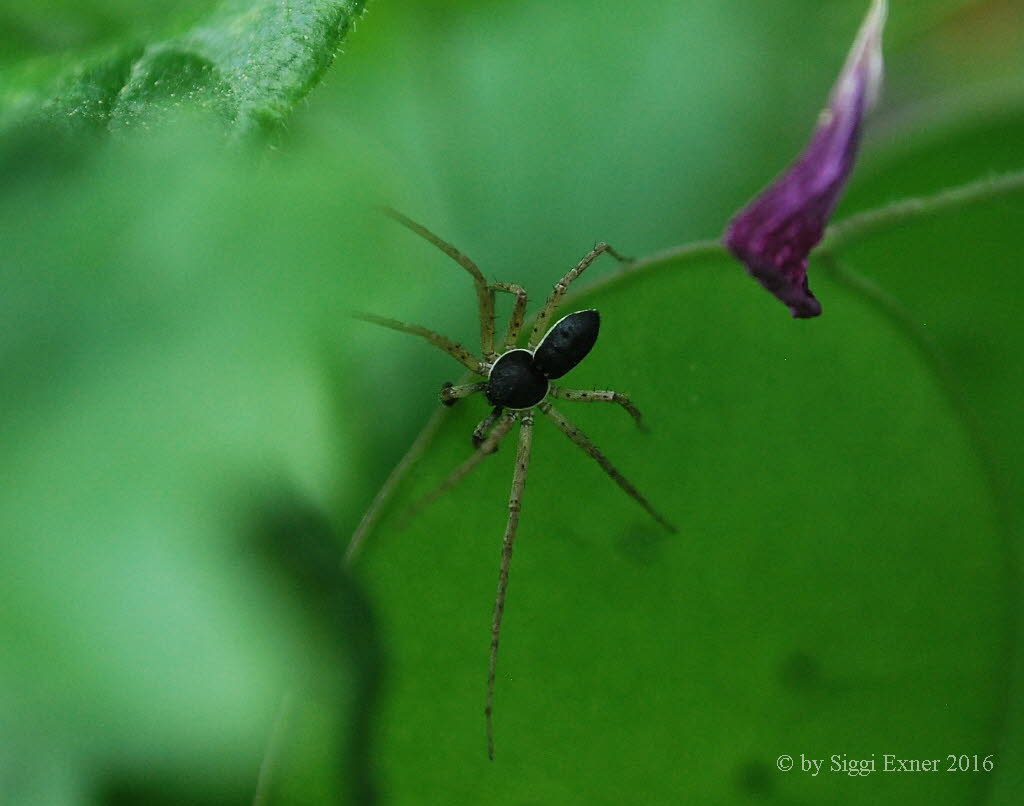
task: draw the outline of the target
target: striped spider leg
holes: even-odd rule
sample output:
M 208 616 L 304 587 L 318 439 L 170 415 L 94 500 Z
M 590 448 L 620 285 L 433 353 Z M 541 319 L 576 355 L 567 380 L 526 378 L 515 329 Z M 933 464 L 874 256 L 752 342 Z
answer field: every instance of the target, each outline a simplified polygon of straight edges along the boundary
M 626 260 L 606 243 L 599 243 L 558 281 L 534 322 L 527 348 L 516 347 L 525 321 L 527 294 L 518 284 L 488 283 L 475 263 L 457 249 L 401 213 L 388 209 L 387 214 L 440 249 L 467 270 L 473 279 L 477 294 L 481 349 L 479 357 L 450 339 L 425 328 L 370 314 L 354 314 L 360 319 L 425 338 L 471 371 L 487 380 L 460 384 L 445 383 L 438 396 L 446 407 L 482 391 L 492 409 L 473 430 L 474 452 L 437 487 L 409 507 L 410 517 L 454 486 L 484 460 L 519 423 L 518 441 L 493 612 L 485 710 L 488 756 L 493 760 L 494 748 L 492 715 L 498 650 L 512 555 L 531 455 L 535 414 L 538 410 L 599 465 L 606 474 L 659 524 L 671 532 L 677 531 L 614 466 L 587 436 L 552 406 L 551 400 L 611 403 L 621 406 L 642 429 L 641 415 L 628 396 L 611 390 L 577 390 L 551 384 L 579 364 L 595 345 L 601 320 L 597 310 L 576 311 L 548 326 L 568 288 L 599 256 L 607 252 L 621 261 Z M 514 295 L 513 307 L 501 344 L 495 343 L 495 299 L 497 292 Z

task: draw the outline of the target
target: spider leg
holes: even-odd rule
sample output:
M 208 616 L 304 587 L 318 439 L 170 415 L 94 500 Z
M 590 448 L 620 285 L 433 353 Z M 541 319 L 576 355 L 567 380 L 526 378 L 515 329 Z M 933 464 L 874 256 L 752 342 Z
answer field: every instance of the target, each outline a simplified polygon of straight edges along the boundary
M 536 319 L 529 341 L 529 346 L 532 350 L 538 345 L 547 331 L 550 320 L 562 299 L 570 283 L 578 277 L 597 257 L 606 252 L 621 262 L 628 263 L 632 260 L 623 256 L 606 243 L 600 242 L 556 283 L 551 294 Z
M 492 412 L 483 419 L 475 428 L 472 435 L 472 442 L 475 448 L 479 448 L 484 442 L 488 431 L 502 412 L 501 406 L 494 408 Z M 495 453 L 497 450 L 497 446 L 495 446 Z
M 492 625 L 487 694 L 485 710 L 489 760 L 493 760 L 494 750 L 492 712 L 496 665 L 502 618 L 505 602 L 512 551 L 518 525 L 522 498 L 525 486 L 531 450 L 533 423 L 533 411 L 529 410 L 522 416 L 516 462 L 508 505 L 509 514 L 503 540 L 501 562 Z
M 411 467 L 421 458 L 442 422 L 447 411 L 443 408 L 437 408 L 423 429 L 405 454 L 387 477 L 366 511 L 351 538 L 345 553 L 345 562 L 348 567 L 352 565 L 368 533 L 376 523 L 384 507 Z
M 643 423 L 641 413 L 627 395 L 610 390 L 577 390 L 551 385 L 549 389 L 549 395 L 557 399 L 579 402 L 601 402 L 616 403 L 623 407 L 633 418 L 637 426 L 642 430 L 647 430 Z
M 496 451 L 499 443 L 509 431 L 519 413 L 510 411 L 501 416 L 488 437 L 481 442 L 474 453 L 451 472 L 439 486 L 410 505 L 405 514 L 403 521 L 405 524 L 431 503 L 454 486 L 471 471 L 488 455 Z
M 461 345 L 435 332 L 421 326 L 402 322 L 388 318 L 362 312 L 351 312 L 354 318 L 376 324 L 394 330 L 420 336 L 449 354 L 456 360 L 478 375 L 487 375 L 485 363 L 474 356 Z
M 519 336 L 524 322 L 527 303 L 527 293 L 520 285 L 506 283 L 495 283 L 490 286 L 492 292 L 499 291 L 516 295 L 512 312 L 509 319 L 504 340 L 504 347 L 506 351 L 515 348 Z
M 460 399 L 481 391 L 485 391 L 487 387 L 487 382 L 480 382 L 458 385 L 447 381 L 442 387 L 439 393 L 440 402 L 444 405 L 448 406 L 452 406 Z
M 494 298 L 480 269 L 470 258 L 423 226 L 399 212 L 389 207 L 384 207 L 382 212 L 435 246 L 468 271 L 473 278 L 477 293 L 481 334 L 481 349 L 485 360 L 492 361 L 497 357 L 494 351 Z
M 585 434 L 551 406 L 550 402 L 544 401 L 537 407 L 555 423 L 558 428 L 562 431 L 577 445 L 593 458 L 621 489 L 640 504 L 658 523 L 671 532 L 676 532 L 677 528 L 661 516 L 651 505 L 647 500 L 612 464 Z

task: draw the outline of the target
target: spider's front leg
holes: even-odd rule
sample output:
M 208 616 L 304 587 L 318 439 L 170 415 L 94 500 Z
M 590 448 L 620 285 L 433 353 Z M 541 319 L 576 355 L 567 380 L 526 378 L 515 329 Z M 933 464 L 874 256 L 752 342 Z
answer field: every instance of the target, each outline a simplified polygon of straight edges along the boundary
M 456 385 L 451 382 L 445 382 L 442 387 L 439 393 L 439 398 L 441 403 L 446 406 L 453 406 L 461 399 L 469 396 L 477 392 L 486 391 L 487 386 L 487 382 L 478 382 L 460 385 Z
M 504 340 L 504 350 L 507 351 L 515 348 L 525 319 L 525 315 L 528 299 L 526 291 L 519 285 L 507 283 L 495 283 L 489 286 L 492 295 L 496 292 L 502 292 L 512 294 L 516 297 L 509 319 Z
M 570 440 L 596 461 L 603 470 L 619 487 L 639 504 L 652 518 L 669 531 L 674 533 L 679 530 L 662 516 L 633 484 L 623 476 L 586 435 L 545 400 L 538 407 Z
M 498 417 L 493 413 L 478 426 L 478 430 L 486 423 L 495 421 L 492 417 L 498 419 L 487 438 L 482 441 L 472 455 L 452 471 L 444 481 L 435 489 L 410 505 L 404 516 L 403 523 L 406 523 L 427 506 L 456 484 L 470 472 L 488 455 L 495 452 L 502 439 L 507 435 L 518 416 L 518 412 L 510 411 Z
M 606 252 L 614 257 L 621 263 L 628 263 L 633 261 L 622 255 L 607 243 L 600 242 L 556 283 L 551 294 L 537 317 L 528 343 L 531 349 L 536 347 L 547 332 L 550 320 L 565 294 L 570 283 L 586 270 L 600 255 Z
M 350 314 L 355 318 L 394 330 L 420 336 L 444 351 L 475 374 L 486 375 L 486 364 L 461 345 L 444 336 L 419 325 L 412 324 L 364 312 L 354 311 Z
M 480 325 L 481 345 L 484 361 L 491 362 L 496 356 L 494 349 L 494 298 L 481 271 L 474 261 L 451 244 L 436 235 L 422 225 L 390 207 L 384 207 L 382 212 L 438 248 L 465 269 L 472 277 L 477 295 Z
M 442 251 L 460 265 L 471 275 L 477 293 L 481 348 L 484 362 L 493 363 L 497 356 L 495 340 L 495 293 L 499 292 L 515 294 L 516 300 L 506 332 L 503 346 L 506 351 L 514 347 L 524 320 L 527 298 L 525 290 L 518 285 L 506 283 L 488 284 L 477 264 L 454 246 L 433 233 L 422 225 L 394 209 L 385 207 L 383 212 Z

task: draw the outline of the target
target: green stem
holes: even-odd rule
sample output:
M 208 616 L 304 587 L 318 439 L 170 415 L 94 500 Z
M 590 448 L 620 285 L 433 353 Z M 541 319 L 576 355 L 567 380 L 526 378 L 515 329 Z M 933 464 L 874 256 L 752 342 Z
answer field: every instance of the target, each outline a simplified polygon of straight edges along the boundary
M 858 238 L 878 230 L 910 220 L 934 215 L 953 208 L 960 207 L 1024 189 L 1024 172 L 1014 172 L 944 190 L 931 196 L 901 200 L 885 206 L 853 215 L 829 227 L 821 244 L 815 254 L 822 256 L 835 252 Z M 623 278 L 670 262 L 702 258 L 727 254 L 725 248 L 719 240 L 703 240 L 672 247 L 626 264 L 596 281 L 569 294 L 567 299 L 602 288 Z
M 567 301 L 618 281 L 625 277 L 671 262 L 683 259 L 698 260 L 705 257 L 727 255 L 725 248 L 719 240 L 703 240 L 669 248 L 645 257 L 623 264 L 617 270 L 603 276 L 594 282 L 569 292 L 564 299 Z
M 875 209 L 856 214 L 830 227 L 823 242 L 819 248 L 819 252 L 833 252 L 859 237 L 877 230 L 912 219 L 933 215 L 955 207 L 960 207 L 1024 189 L 1024 172 L 1014 172 L 948 189 L 927 197 L 906 199 Z

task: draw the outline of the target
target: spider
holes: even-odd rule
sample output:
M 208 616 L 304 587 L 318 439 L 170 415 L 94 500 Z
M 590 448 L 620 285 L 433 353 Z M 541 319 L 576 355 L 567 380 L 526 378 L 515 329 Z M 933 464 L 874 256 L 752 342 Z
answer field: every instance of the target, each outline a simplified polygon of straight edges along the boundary
M 623 407 L 643 429 L 641 414 L 625 394 L 607 390 L 576 390 L 552 384 L 580 363 L 596 344 L 600 323 L 598 310 L 574 311 L 548 326 L 569 285 L 605 252 L 622 262 L 628 261 L 607 244 L 601 241 L 557 282 L 536 318 L 526 348 L 516 346 L 525 321 L 527 294 L 522 287 L 509 283 L 488 283 L 477 265 L 471 259 L 415 221 L 390 208 L 383 209 L 386 214 L 448 255 L 470 273 L 475 285 L 478 303 L 482 357 L 477 357 L 460 344 L 423 327 L 367 313 L 352 313 L 358 319 L 424 338 L 454 358 L 474 375 L 487 379 L 463 384 L 444 383 L 439 393 L 441 403 L 450 407 L 464 398 L 482 392 L 493 410 L 475 427 L 471 439 L 476 450 L 433 491 L 413 505 L 413 513 L 450 488 L 493 452 L 518 421 L 519 437 L 503 542 L 497 590 L 493 614 L 485 711 L 488 757 L 495 758 L 492 715 L 497 655 L 513 547 L 530 459 L 535 410 L 549 418 L 571 441 L 595 460 L 610 478 L 664 528 L 674 533 L 677 528 L 659 514 L 633 484 L 626 479 L 582 431 L 555 409 L 550 400 L 614 403 Z M 498 292 L 514 295 L 513 307 L 501 344 L 495 344 L 495 299 Z

